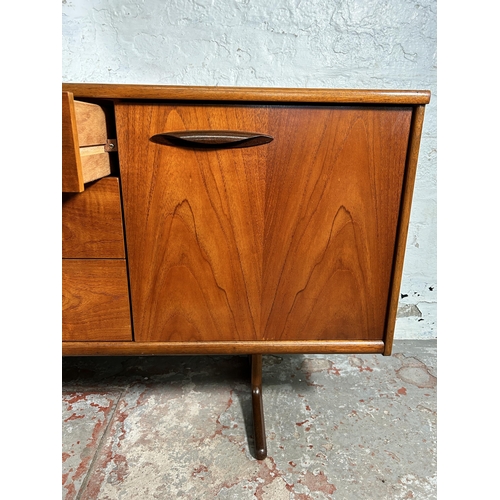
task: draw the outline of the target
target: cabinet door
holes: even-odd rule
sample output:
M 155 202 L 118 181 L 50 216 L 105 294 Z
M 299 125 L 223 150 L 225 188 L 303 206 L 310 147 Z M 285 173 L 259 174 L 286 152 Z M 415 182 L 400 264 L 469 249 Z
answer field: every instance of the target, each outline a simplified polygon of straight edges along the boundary
M 135 339 L 141 341 L 294 340 L 379 340 L 383 338 L 411 114 L 410 107 L 197 105 L 120 103 L 116 109 Z M 163 132 L 200 130 L 250 131 L 274 136 L 273 142 L 253 147 L 224 149 L 213 147 L 203 149 L 158 145 L 149 138 Z

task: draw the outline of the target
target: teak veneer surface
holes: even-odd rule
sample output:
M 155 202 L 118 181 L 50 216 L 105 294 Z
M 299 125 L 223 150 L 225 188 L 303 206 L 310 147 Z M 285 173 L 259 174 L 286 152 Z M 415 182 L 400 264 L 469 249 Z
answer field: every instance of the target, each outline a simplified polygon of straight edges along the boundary
M 63 304 L 62 313 L 63 341 L 123 341 L 132 339 L 126 265 L 125 260 L 77 259 L 62 259 Z
M 100 180 L 88 186 L 83 193 L 62 193 L 62 258 L 116 258 L 125 259 L 124 237 L 123 232 L 119 178 L 109 177 Z
M 407 237 L 417 166 L 425 109 L 424 105 L 414 106 L 407 156 L 406 168 L 401 202 L 396 240 L 396 246 L 393 264 L 393 272 L 391 282 L 390 295 L 386 326 L 384 355 L 390 355 L 392 351 L 397 312 L 400 296 L 400 291 Z
M 137 342 L 225 341 L 383 340 L 384 336 L 399 211 L 412 112 L 412 107 L 316 106 L 166 105 L 118 103 L 116 111 L 135 336 Z M 273 142 L 253 148 L 225 150 L 194 150 L 157 145 L 148 139 L 158 133 L 181 130 L 246 130 L 274 136 Z
M 389 90 L 383 89 L 377 90 L 355 89 L 290 88 L 240 87 L 177 86 L 159 85 L 64 83 L 63 90 L 71 92 L 80 98 L 95 99 L 172 100 L 235 101 L 268 102 L 340 103 L 347 104 L 359 103 L 368 104 L 427 104 L 430 99 L 430 92 L 425 90 Z
M 384 349 L 384 341 L 249 341 L 180 342 L 87 342 L 69 341 L 63 343 L 63 355 L 74 356 L 86 355 L 90 356 L 109 355 L 127 356 L 132 355 L 195 355 L 200 354 L 219 355 L 264 354 L 319 354 L 323 353 L 366 354 L 382 353 Z
M 430 100 L 429 90 L 398 90 L 196 87 L 154 85 L 68 84 L 62 90 L 78 98 L 100 104 L 114 102 L 115 108 L 132 109 L 140 105 L 183 107 L 236 109 L 240 106 L 258 114 L 245 123 L 269 123 L 275 119 L 264 116 L 266 109 L 332 108 L 358 110 L 390 110 L 404 119 L 395 121 L 390 132 L 371 136 L 372 128 L 363 125 L 366 134 L 353 127 L 346 142 L 325 120 L 322 129 L 309 121 L 287 120 L 288 146 L 275 142 L 244 151 L 182 151 L 169 147 L 179 161 L 163 162 L 168 153 L 151 149 L 149 138 L 154 127 L 145 120 L 136 131 L 135 146 L 147 156 L 141 159 L 139 151 L 133 152 L 134 164 L 128 175 L 147 174 L 143 185 L 129 191 L 130 199 L 147 206 L 142 233 L 152 244 L 149 264 L 130 260 L 132 293 L 136 294 L 140 275 L 153 279 L 152 300 L 143 314 L 142 338 L 125 342 L 93 341 L 94 351 L 112 353 L 109 343 L 130 353 L 201 353 L 246 352 L 255 354 L 272 352 L 325 352 L 391 352 L 412 196 L 425 106 Z M 322 160 L 336 157 L 329 146 L 313 140 L 318 135 L 338 144 L 345 158 L 367 157 L 369 162 L 342 177 L 336 193 L 332 165 L 321 166 Z M 165 318 L 162 295 L 166 288 L 152 271 L 160 266 L 163 252 L 170 274 L 181 286 L 173 296 L 174 327 L 166 332 L 161 325 Z M 271 134 L 271 128 L 252 129 L 225 117 L 199 118 L 183 127 L 186 115 L 179 115 L 177 131 L 196 128 L 232 129 Z M 359 322 L 350 331 L 325 320 L 335 309 L 338 322 Z M 67 353 L 87 352 L 84 342 L 65 342 Z M 322 216 L 331 221 L 330 227 L 320 215 L 329 196 L 337 207 L 334 220 L 330 206 Z M 127 217 L 135 243 L 140 239 L 133 226 L 140 218 Z M 189 308 L 206 300 L 206 294 L 213 296 L 194 316 Z M 136 123 L 118 121 L 119 134 Z M 306 181 L 301 192 L 289 194 L 290 187 Z M 196 329 L 208 319 L 209 329 L 203 335 Z M 220 326 L 233 326 L 232 333 L 220 335 Z M 396 168 L 387 167 L 397 157 L 404 157 L 404 169 L 399 159 Z M 174 197 L 157 204 L 163 190 Z M 330 237 L 321 252 L 321 239 L 326 230 Z M 379 158 L 385 169 L 375 167 L 380 148 L 385 151 Z M 323 314 L 305 317 L 311 306 Z M 181 177 L 190 181 L 182 197 Z M 120 152 L 121 171 L 129 153 Z M 300 334 L 288 336 L 296 321 Z M 234 328 L 250 317 L 251 326 Z M 165 164 L 173 182 L 160 172 Z M 225 259 L 235 259 L 239 264 L 224 266 Z M 290 158 L 296 158 L 289 172 L 285 166 Z M 315 158 L 311 170 L 303 159 Z M 155 225 L 160 229 L 157 242 L 153 236 Z M 231 171 L 235 157 L 243 162 Z M 380 124 L 380 130 L 391 126 L 390 120 Z M 354 245 L 358 261 L 347 248 Z M 364 323 L 364 333 L 352 333 Z M 340 288 L 331 288 L 333 275 Z M 161 222 L 164 215 L 169 222 L 168 228 Z M 159 126 L 154 133 L 169 131 Z M 356 153 L 355 141 L 363 145 Z M 299 125 L 303 130 L 288 133 Z M 299 253 L 303 253 L 304 265 L 300 263 Z M 378 306 L 383 313 L 373 314 Z M 333 274 L 324 273 L 325 265 Z M 310 237 L 311 246 L 303 244 Z M 182 171 L 183 161 L 188 173 Z
M 63 270 L 63 355 L 250 354 L 256 457 L 263 460 L 267 455 L 262 394 L 262 354 L 301 353 L 391 353 L 424 110 L 431 96 L 429 91 L 298 89 L 137 85 L 63 84 L 63 190 L 83 192 L 85 182 L 110 174 L 109 158 L 102 148 L 107 134 L 100 129 L 104 111 L 95 104 L 73 101 L 73 96 L 114 106 L 119 148 L 119 178 L 109 178 L 87 185 L 85 193 L 63 196 L 63 257 Z

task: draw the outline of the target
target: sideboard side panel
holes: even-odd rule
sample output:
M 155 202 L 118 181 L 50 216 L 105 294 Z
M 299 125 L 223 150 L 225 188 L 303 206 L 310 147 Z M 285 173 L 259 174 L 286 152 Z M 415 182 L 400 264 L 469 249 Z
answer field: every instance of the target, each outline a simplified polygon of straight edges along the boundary
M 407 153 L 405 173 L 398 225 L 395 249 L 395 253 L 393 261 L 393 270 L 387 315 L 386 332 L 384 338 L 384 355 L 391 355 L 396 323 L 397 310 L 399 303 L 400 291 L 407 237 L 409 225 L 417 166 L 425 109 L 425 105 L 419 105 L 414 108 L 412 118 L 411 129 Z

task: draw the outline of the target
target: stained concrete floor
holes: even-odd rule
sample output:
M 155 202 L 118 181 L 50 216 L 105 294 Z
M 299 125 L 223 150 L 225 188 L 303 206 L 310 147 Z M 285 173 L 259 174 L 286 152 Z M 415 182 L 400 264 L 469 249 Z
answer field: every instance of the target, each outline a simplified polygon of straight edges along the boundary
M 253 430 L 248 358 L 244 356 L 120 357 L 63 358 L 63 404 L 62 499 L 229 499 L 296 500 L 315 499 L 377 500 L 406 499 L 436 499 L 436 341 L 396 341 L 392 357 L 377 355 L 269 355 L 263 357 L 263 392 L 268 458 L 258 462 L 253 455 Z

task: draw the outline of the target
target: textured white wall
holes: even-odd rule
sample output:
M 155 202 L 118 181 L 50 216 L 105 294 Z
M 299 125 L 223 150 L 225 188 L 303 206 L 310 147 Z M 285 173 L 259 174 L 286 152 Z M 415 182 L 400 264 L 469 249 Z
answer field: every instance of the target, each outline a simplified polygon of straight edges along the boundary
M 396 333 L 396 338 L 436 338 L 436 100 L 436 0 L 133 0 L 63 0 L 63 82 L 76 82 L 295 87 L 427 89 L 432 91 L 431 103 L 427 108 L 409 232 Z

